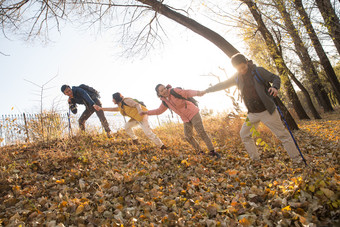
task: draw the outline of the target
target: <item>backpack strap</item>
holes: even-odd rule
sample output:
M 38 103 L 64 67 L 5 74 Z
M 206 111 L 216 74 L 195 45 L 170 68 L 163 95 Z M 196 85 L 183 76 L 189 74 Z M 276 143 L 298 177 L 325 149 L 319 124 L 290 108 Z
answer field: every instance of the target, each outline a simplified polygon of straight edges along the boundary
M 124 99 L 122 99 L 121 104 L 121 108 L 124 109 L 124 106 L 128 106 L 124 101 Z
M 168 104 L 163 100 L 162 99 L 162 104 L 168 108 L 170 111 L 173 119 L 173 112 L 171 108 L 169 108 Z
M 187 101 L 189 100 L 183 97 L 183 96 L 179 94 L 172 88 L 171 90 L 170 88 L 170 94 L 172 94 L 175 98 L 182 99 Z M 187 108 L 187 105 L 185 101 L 185 108 Z
M 259 73 L 256 67 L 255 70 L 252 71 L 252 73 L 254 77 L 257 81 L 258 83 L 263 84 L 265 88 L 269 88 L 270 86 L 268 82 L 265 82 L 265 81 Z
M 170 95 L 171 94 L 176 98 L 185 100 L 191 102 L 196 106 L 198 107 L 197 100 L 192 97 L 186 98 L 179 94 L 173 89 L 171 89 L 170 91 Z M 187 105 L 185 101 L 185 106 L 187 109 Z
M 170 88 L 170 94 L 171 94 L 175 97 L 179 99 L 182 99 L 187 100 L 187 99 L 183 97 L 183 96 L 179 94 L 172 88 L 171 90 Z

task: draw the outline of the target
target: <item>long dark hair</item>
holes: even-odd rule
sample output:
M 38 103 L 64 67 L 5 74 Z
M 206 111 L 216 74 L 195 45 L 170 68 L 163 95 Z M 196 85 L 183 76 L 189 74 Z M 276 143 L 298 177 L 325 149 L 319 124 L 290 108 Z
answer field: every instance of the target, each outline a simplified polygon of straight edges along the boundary
M 117 92 L 113 94 L 112 97 L 117 103 L 120 103 L 123 99 L 122 95 L 118 92 Z
M 160 96 L 158 90 L 159 87 L 163 85 L 164 86 L 163 84 L 158 84 L 155 88 L 156 93 L 159 98 Z

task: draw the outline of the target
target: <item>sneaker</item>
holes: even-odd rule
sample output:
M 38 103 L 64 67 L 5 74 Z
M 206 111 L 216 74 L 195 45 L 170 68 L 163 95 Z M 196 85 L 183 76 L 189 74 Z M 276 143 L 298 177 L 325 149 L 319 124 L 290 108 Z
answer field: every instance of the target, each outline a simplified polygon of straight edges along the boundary
M 298 155 L 296 156 L 292 158 L 291 158 L 293 163 L 296 164 L 304 163 L 303 159 L 302 159 L 301 155 Z M 308 157 L 305 153 L 305 155 L 303 155 L 305 160 L 306 160 L 306 162 L 310 161 L 309 155 Z
M 166 149 L 168 148 L 164 145 L 163 145 L 159 148 L 162 150 Z
M 295 158 L 291 161 L 295 164 L 299 164 L 303 162 L 302 158 L 300 156 Z
M 305 154 L 304 157 L 306 162 L 306 164 L 303 160 L 301 156 L 299 156 L 292 158 L 292 163 L 294 168 L 302 168 L 302 166 L 306 165 L 307 167 L 310 163 L 310 161 L 309 156 L 308 158 Z
M 220 159 L 221 157 L 219 153 L 218 153 L 214 150 L 213 150 L 209 152 L 209 155 L 215 157 L 217 158 L 215 159 Z

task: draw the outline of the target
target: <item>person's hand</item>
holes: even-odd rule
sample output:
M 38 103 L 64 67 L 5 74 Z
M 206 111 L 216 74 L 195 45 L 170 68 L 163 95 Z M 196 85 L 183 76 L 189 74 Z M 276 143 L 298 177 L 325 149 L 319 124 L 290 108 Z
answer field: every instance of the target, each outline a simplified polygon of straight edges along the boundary
M 102 107 L 99 106 L 95 104 L 93 106 L 96 111 L 98 111 L 102 110 Z
M 272 87 L 271 86 L 268 90 L 269 94 L 273 96 L 274 97 L 276 97 L 278 93 L 278 90 L 276 88 Z
M 202 96 L 206 94 L 206 93 L 205 89 L 204 91 L 198 91 L 197 96 Z
M 68 103 L 71 104 L 72 100 L 71 102 L 71 97 L 68 98 Z
M 142 116 L 148 113 L 146 111 L 142 111 L 138 113 L 140 114 L 138 115 Z

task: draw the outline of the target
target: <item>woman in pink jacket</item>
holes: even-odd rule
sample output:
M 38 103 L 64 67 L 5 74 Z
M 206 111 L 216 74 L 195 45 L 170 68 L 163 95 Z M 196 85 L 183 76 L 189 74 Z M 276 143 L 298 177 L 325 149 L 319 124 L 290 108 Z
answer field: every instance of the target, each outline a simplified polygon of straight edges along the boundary
M 158 84 L 155 89 L 159 98 L 162 100 L 162 103 L 158 109 L 151 110 L 143 112 L 142 114 L 155 115 L 159 115 L 166 111 L 168 108 L 170 109 L 179 115 L 184 123 L 184 132 L 186 139 L 194 148 L 198 153 L 203 153 L 198 143 L 193 136 L 193 127 L 205 143 L 209 150 L 209 155 L 215 156 L 220 159 L 220 155 L 216 152 L 211 141 L 204 128 L 201 116 L 200 117 L 199 109 L 194 103 L 188 100 L 190 98 L 194 96 L 200 96 L 202 95 L 200 91 L 189 90 L 185 90 L 178 88 L 173 88 L 169 85 L 165 86 L 161 84 Z

